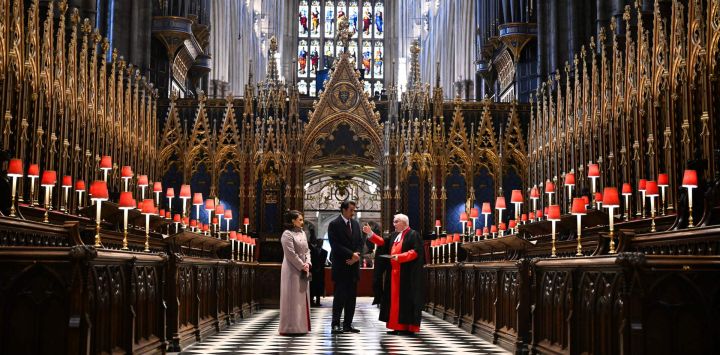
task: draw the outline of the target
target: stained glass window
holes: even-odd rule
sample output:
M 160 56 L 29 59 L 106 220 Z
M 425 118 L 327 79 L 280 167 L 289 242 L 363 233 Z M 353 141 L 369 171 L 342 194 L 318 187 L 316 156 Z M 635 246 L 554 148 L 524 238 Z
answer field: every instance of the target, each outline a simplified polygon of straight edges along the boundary
M 313 96 L 318 95 L 316 81 L 320 71 L 329 70 L 335 60 L 345 49 L 335 40 L 340 17 L 347 17 L 353 35 L 347 49 L 354 67 L 362 72 L 364 91 L 371 95 L 384 91 L 384 11 L 384 0 L 299 0 L 298 14 L 297 73 L 299 91 L 303 94 Z

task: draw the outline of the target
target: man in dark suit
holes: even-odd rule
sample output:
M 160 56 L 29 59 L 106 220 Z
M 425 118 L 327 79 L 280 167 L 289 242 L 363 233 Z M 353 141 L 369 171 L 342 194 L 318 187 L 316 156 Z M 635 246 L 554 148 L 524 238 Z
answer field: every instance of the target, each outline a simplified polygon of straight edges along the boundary
M 337 334 L 345 332 L 357 333 L 361 331 L 351 326 L 355 310 L 357 293 L 357 283 L 359 279 L 359 262 L 363 244 L 360 225 L 353 218 L 356 208 L 356 203 L 352 201 L 343 201 L 340 208 L 341 214 L 328 225 L 328 236 L 331 249 L 330 257 L 332 264 L 332 277 L 335 284 L 334 291 L 332 323 L 332 333 Z M 345 313 L 344 320 L 341 328 L 340 320 L 343 309 Z

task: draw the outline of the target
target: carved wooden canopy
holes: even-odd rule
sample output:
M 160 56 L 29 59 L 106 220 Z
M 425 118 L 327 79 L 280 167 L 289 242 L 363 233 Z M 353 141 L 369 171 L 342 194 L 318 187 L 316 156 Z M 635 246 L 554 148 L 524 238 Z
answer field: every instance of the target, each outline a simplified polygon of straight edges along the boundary
M 374 103 L 370 102 L 359 79 L 359 75 L 352 66 L 347 53 L 342 53 L 335 65 L 319 101 L 314 103 L 305 132 L 302 156 L 306 182 L 320 176 L 336 176 L 341 177 L 362 176 L 379 183 L 382 152 L 382 133 L 379 122 L 381 116 L 375 109 Z

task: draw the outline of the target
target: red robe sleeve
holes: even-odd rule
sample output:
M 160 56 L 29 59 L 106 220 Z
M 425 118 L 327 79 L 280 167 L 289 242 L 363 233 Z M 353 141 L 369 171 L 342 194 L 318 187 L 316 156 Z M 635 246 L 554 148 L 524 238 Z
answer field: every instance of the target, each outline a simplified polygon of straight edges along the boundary
M 397 255 L 397 262 L 400 263 L 404 263 L 412 261 L 416 259 L 418 255 L 417 255 L 416 251 L 411 249 L 412 250 L 398 254 L 394 254 Z
M 378 234 L 373 233 L 373 235 L 369 238 L 368 239 L 369 241 L 378 246 L 383 246 L 384 244 L 384 239 L 377 235 Z

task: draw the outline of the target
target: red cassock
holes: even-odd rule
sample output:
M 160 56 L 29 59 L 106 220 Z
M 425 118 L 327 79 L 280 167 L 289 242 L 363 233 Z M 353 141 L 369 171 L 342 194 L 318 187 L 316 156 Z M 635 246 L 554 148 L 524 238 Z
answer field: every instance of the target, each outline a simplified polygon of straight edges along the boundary
M 406 228 L 393 243 L 390 251 L 390 255 L 397 255 L 397 260 L 391 259 L 390 303 L 389 318 L 386 327 L 393 330 L 404 331 L 419 332 L 421 326 L 413 324 L 404 324 L 399 322 L 400 296 L 401 264 L 415 260 L 418 256 L 414 249 L 402 253 L 402 245 L 405 237 L 410 228 Z M 380 237 L 374 234 L 369 240 L 373 243 L 379 246 L 384 245 L 384 240 Z

